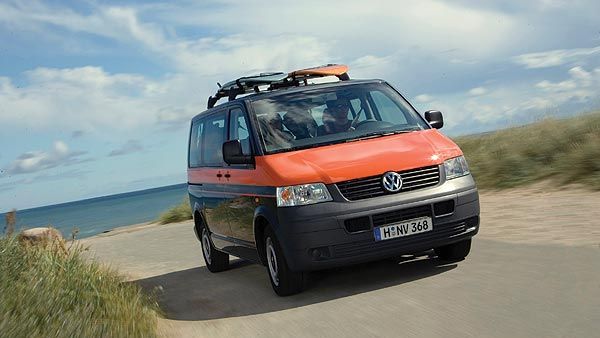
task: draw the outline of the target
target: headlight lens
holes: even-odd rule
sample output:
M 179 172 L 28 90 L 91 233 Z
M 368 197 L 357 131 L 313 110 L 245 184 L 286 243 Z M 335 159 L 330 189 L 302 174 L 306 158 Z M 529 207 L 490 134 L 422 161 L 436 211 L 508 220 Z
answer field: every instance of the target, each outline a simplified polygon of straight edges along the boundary
M 277 206 L 282 207 L 313 204 L 322 202 L 331 201 L 332 199 L 326 187 L 323 183 L 314 183 L 310 184 L 282 187 L 277 187 Z
M 451 179 L 466 175 L 470 173 L 469 170 L 468 165 L 464 156 L 461 156 L 449 159 L 444 162 L 444 166 L 446 177 L 446 179 Z

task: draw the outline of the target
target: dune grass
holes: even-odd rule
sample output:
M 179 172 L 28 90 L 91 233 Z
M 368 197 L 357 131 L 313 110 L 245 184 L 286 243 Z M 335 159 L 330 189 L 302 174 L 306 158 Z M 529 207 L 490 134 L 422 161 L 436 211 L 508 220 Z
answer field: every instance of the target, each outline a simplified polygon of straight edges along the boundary
M 482 135 L 466 136 L 453 139 L 462 149 L 468 161 L 472 173 L 479 187 L 494 189 L 510 188 L 545 180 L 550 180 L 558 185 L 573 184 L 580 184 L 592 190 L 600 190 L 600 111 L 565 119 L 546 119 L 529 125 L 502 130 Z
M 192 212 L 189 200 L 190 199 L 186 196 L 181 203 L 177 205 L 166 211 L 159 216 L 158 222 L 161 224 L 165 224 L 179 222 L 187 220 L 192 219 Z
M 132 283 L 126 283 L 118 274 L 82 257 L 82 249 L 74 247 L 64 251 L 21 244 L 13 236 L 0 238 L 0 336 L 14 337 L 156 337 L 157 314 L 158 306 L 148 297 L 143 294 L 138 286 Z

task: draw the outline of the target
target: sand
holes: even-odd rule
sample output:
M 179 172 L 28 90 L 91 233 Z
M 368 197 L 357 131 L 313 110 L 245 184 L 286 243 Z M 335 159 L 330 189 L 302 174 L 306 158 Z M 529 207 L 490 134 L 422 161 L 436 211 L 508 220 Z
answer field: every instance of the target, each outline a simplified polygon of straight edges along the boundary
M 577 187 L 557 188 L 550 187 L 545 183 L 524 188 L 496 191 L 480 191 L 481 217 L 481 227 L 478 237 L 515 243 L 548 244 L 557 244 L 571 246 L 600 246 L 600 192 L 594 192 Z

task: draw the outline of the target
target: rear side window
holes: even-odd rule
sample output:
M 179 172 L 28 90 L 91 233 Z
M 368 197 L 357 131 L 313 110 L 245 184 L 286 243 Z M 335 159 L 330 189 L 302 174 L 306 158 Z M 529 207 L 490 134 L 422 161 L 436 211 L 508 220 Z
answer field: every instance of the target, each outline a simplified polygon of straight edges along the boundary
M 200 146 L 201 142 L 202 130 L 204 125 L 202 121 L 195 121 L 192 125 L 188 158 L 190 168 L 191 167 L 199 167 L 201 164 L 201 159 Z
M 226 136 L 225 121 L 225 112 L 220 112 L 195 122 L 192 126 L 190 141 L 190 148 L 189 159 L 190 167 L 215 166 L 223 166 L 222 146 L 225 141 Z

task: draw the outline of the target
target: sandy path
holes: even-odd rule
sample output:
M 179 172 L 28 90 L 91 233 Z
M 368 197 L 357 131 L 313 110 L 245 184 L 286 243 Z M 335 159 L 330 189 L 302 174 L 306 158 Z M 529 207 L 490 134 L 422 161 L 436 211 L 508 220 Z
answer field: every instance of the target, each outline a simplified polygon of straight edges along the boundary
M 481 213 L 482 222 L 479 237 L 483 238 L 520 243 L 555 244 L 574 246 L 589 246 L 600 245 L 600 192 L 592 192 L 577 188 L 572 188 L 549 191 L 546 184 L 525 188 L 497 191 L 485 191 L 480 193 Z
M 295 337 L 308 335 L 330 337 L 400 336 L 481 337 L 536 337 L 593 336 L 597 334 L 597 320 L 600 316 L 600 193 L 574 189 L 549 191 L 539 187 L 481 193 L 482 220 L 480 233 L 476 236 L 470 257 L 463 262 L 451 264 L 429 259 L 383 261 L 316 273 L 309 289 L 299 295 L 283 298 L 273 295 L 264 267 L 234 259 L 230 270 L 216 274 L 208 272 L 202 260 L 200 248 L 192 229 L 192 222 L 164 225 L 154 224 L 128 228 L 82 240 L 97 258 L 114 266 L 149 291 L 158 291 L 160 305 L 166 317 L 158 322 L 161 335 L 177 337 Z

